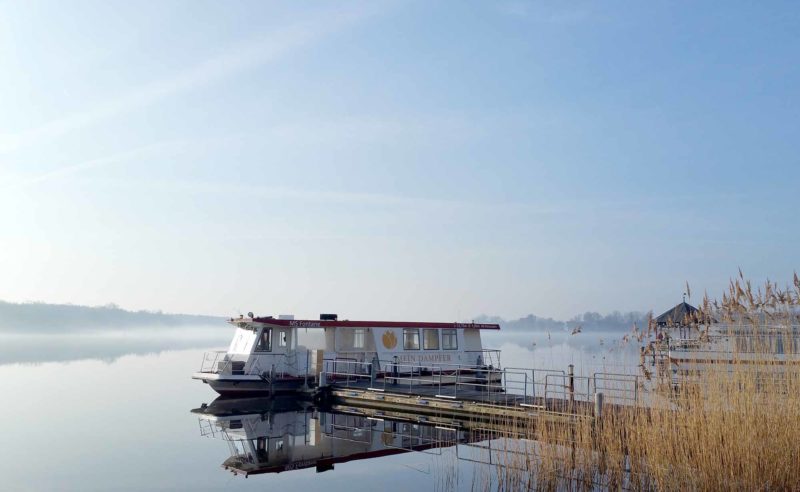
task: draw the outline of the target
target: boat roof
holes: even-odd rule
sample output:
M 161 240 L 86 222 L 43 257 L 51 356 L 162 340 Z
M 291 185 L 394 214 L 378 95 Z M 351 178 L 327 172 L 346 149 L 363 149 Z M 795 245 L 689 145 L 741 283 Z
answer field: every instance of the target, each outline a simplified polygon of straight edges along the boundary
M 252 319 L 247 318 L 237 319 L 231 319 L 232 324 L 241 321 L 262 323 L 277 326 L 282 326 L 306 328 L 416 328 L 439 329 L 469 329 L 492 330 L 500 330 L 499 324 L 451 322 L 452 323 L 432 322 L 379 321 L 323 320 L 300 320 L 278 319 L 270 317 L 256 317 Z

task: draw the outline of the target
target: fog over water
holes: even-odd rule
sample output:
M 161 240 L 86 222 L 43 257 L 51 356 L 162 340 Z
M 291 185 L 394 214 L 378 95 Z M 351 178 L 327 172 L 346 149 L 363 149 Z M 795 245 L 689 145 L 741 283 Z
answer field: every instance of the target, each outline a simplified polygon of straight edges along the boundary
M 0 476 L 5 490 L 216 490 L 222 488 L 249 490 L 269 488 L 295 490 L 319 488 L 322 478 L 313 468 L 249 477 L 234 477 L 219 467 L 231 454 L 223 440 L 201 437 L 197 417 L 189 412 L 217 396 L 208 386 L 190 378 L 198 368 L 204 351 L 226 348 L 232 332 L 226 323 L 190 325 L 183 318 L 143 312 L 149 323 L 135 323 L 137 316 L 122 312 L 123 322 L 102 327 L 93 314 L 119 314 L 116 307 L 73 310 L 87 316 L 82 320 L 75 316 L 66 324 L 56 319 L 23 326 L 0 317 L 0 389 L 6 400 L 0 408 L 0 419 L 9 422 L 0 445 Z M 499 332 L 484 331 L 483 346 L 502 350 L 502 366 L 562 369 L 573 363 L 579 376 L 599 371 L 617 372 L 634 368 L 638 362 L 637 347 L 620 344 L 621 337 L 631 327 L 625 324 L 612 329 L 587 326 L 574 335 L 574 323 L 551 321 L 530 327 L 532 317 L 506 323 Z M 377 482 L 383 490 L 433 489 L 440 486 L 442 474 L 459 481 L 458 488 L 469 488 L 478 467 L 458 458 L 467 452 L 460 448 L 439 449 L 431 454 L 416 452 L 338 464 L 324 475 L 325 487 L 333 491 L 372 490 Z M 316 423 L 326 419 L 315 414 Z
M 10 303 L 0 301 L 0 364 L 96 359 L 110 361 L 127 354 L 147 354 L 170 350 L 228 346 L 231 332 L 223 317 L 216 317 L 141 311 L 131 312 L 114 305 L 96 307 L 34 303 Z M 504 348 L 505 361 L 514 360 L 527 367 L 540 367 L 582 362 L 595 365 L 616 359 L 622 348 L 614 345 L 635 323 L 640 327 L 647 322 L 644 314 L 615 312 L 605 316 L 590 311 L 564 322 L 530 315 L 520 319 L 507 321 L 495 316 L 478 316 L 476 322 L 501 323 L 501 332 L 484 332 L 484 346 L 488 348 Z M 300 340 L 313 338 L 314 333 L 301 333 Z M 575 335 L 569 334 L 579 326 L 582 332 Z
M 460 482 L 457 488 L 469 488 L 477 466 L 458 459 L 456 450 L 444 449 L 432 454 L 417 452 L 339 464 L 321 477 L 313 468 L 251 477 L 234 477 L 219 466 L 231 454 L 224 441 L 201 437 L 197 417 L 189 411 L 217 397 L 209 387 L 189 378 L 199 365 L 204 350 L 225 347 L 230 332 L 224 324 L 217 333 L 207 328 L 188 328 L 159 337 L 145 331 L 132 336 L 86 334 L 56 335 L 2 335 L 0 342 L 0 390 L 5 397 L 0 410 L 0 419 L 7 423 L 0 446 L 0 474 L 4 490 L 217 490 L 222 488 L 238 490 L 262 490 L 266 487 L 287 490 L 316 490 L 323 482 L 330 491 L 374 490 L 377 482 L 383 491 L 430 490 L 440 485 L 441 476 L 456 473 Z M 564 368 L 571 362 L 585 373 L 620 362 L 623 351 L 580 341 L 586 334 L 572 336 L 564 333 L 534 335 L 503 332 L 486 336 L 484 346 L 503 349 L 503 365 Z M 181 344 L 196 348 L 176 350 Z

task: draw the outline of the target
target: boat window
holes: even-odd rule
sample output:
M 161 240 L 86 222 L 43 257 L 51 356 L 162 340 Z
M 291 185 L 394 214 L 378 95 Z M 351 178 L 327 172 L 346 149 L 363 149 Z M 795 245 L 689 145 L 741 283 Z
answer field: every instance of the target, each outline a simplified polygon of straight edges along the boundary
M 354 329 L 353 347 L 356 348 L 361 349 L 365 348 L 365 329 L 361 328 Z
M 271 328 L 264 328 L 260 333 L 258 341 L 255 350 L 257 352 L 271 352 Z
M 442 329 L 442 345 L 443 349 L 448 350 L 454 350 L 458 349 L 457 334 L 457 329 Z
M 419 329 L 415 328 L 405 328 L 404 331 L 404 350 L 419 350 L 420 346 Z
M 287 345 L 287 333 L 284 329 L 279 332 L 279 346 L 282 347 L 286 347 Z
M 439 341 L 439 330 L 433 329 L 424 329 L 423 332 L 423 348 L 427 350 L 438 350 L 440 346 Z

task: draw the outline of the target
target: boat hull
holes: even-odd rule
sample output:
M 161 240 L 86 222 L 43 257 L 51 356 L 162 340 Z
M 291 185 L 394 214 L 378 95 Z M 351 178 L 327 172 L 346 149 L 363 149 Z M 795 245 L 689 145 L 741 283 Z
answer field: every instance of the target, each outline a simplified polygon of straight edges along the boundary
M 256 377 L 222 377 L 215 375 L 195 374 L 193 379 L 199 379 L 208 385 L 221 396 L 269 396 L 279 394 L 302 392 L 306 382 L 305 378 L 288 378 L 276 379 L 272 381 L 266 380 Z

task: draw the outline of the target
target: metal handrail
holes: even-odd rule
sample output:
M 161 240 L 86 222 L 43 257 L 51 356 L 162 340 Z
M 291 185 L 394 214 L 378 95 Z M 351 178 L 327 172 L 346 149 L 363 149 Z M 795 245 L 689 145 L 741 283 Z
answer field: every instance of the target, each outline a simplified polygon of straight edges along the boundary
M 255 359 L 249 367 L 247 365 L 248 360 L 252 354 L 230 354 L 225 351 L 210 351 L 205 352 L 201 364 L 200 372 L 214 374 L 233 374 L 233 362 L 240 362 L 244 364 L 242 370 L 245 375 L 261 375 L 268 370 L 272 370 L 276 365 L 274 361 L 269 362 L 270 367 L 266 368 L 262 367 L 259 359 Z M 274 358 L 278 358 L 283 357 L 287 362 L 292 354 L 270 352 L 259 355 L 268 355 Z M 280 378 L 286 374 L 285 368 L 281 367 L 279 371 L 274 374 Z M 288 362 L 283 365 L 288 366 Z
M 481 354 L 482 365 L 488 365 L 500 368 L 501 366 L 500 362 L 501 350 L 497 349 L 480 349 L 478 350 L 464 350 L 464 353 L 468 354 L 473 353 L 477 353 Z
M 328 380 L 349 387 L 353 384 L 362 384 L 366 380 L 370 381 L 366 389 L 381 391 L 386 391 L 390 386 L 407 384 L 409 390 L 416 384 L 437 386 L 436 398 L 457 399 L 462 388 L 477 389 L 488 394 L 494 392 L 505 394 L 500 398 L 492 398 L 496 402 L 519 404 L 533 404 L 540 395 L 536 387 L 544 387 L 541 396 L 546 406 L 549 398 L 558 398 L 571 401 L 580 400 L 588 402 L 594 400 L 595 394 L 609 392 L 609 398 L 635 404 L 640 403 L 641 376 L 632 374 L 597 372 L 590 376 L 577 376 L 553 369 L 514 368 L 497 369 L 444 363 L 429 368 L 416 364 L 404 364 L 393 362 L 363 362 L 347 360 L 327 360 L 323 372 Z M 387 369 L 379 375 L 378 370 L 381 366 Z M 465 378 L 464 373 L 469 373 L 473 378 Z M 452 388 L 452 392 L 446 391 L 445 388 Z
M 619 373 L 599 372 L 595 372 L 592 377 L 595 393 L 600 390 L 610 398 L 626 400 L 631 400 L 637 403 L 639 398 L 640 375 Z M 626 395 L 626 389 L 612 388 L 604 386 L 598 388 L 598 376 L 601 376 L 600 381 L 603 382 L 611 381 L 609 382 L 633 383 L 634 387 L 632 398 Z M 617 396 L 617 392 L 622 392 L 622 396 Z M 609 395 L 609 391 L 614 392 Z
M 534 368 L 533 368 L 507 367 L 505 369 L 517 371 L 523 371 L 527 374 L 530 370 L 530 381 L 531 389 L 530 394 L 531 398 L 537 397 L 536 386 L 544 387 L 545 381 L 537 381 L 536 376 L 537 373 L 566 375 L 564 370 Z M 528 394 L 527 385 L 527 377 L 525 385 L 524 394 L 527 398 Z M 512 388 L 506 388 L 507 391 Z
M 232 361 L 231 359 L 227 358 L 227 351 L 210 351 L 204 353 L 200 369 L 200 373 L 208 373 L 219 374 L 224 372 L 229 366 Z M 226 363 L 221 367 L 217 364 L 220 362 Z M 220 361 L 221 355 L 223 359 Z M 209 360 L 211 364 L 208 364 Z
M 577 376 L 570 374 L 560 375 L 562 374 L 547 374 L 545 377 L 545 386 L 544 399 L 546 405 L 550 390 L 555 389 L 564 390 L 555 394 L 562 394 L 571 401 L 578 400 L 584 397 L 586 402 L 594 399 L 594 391 L 592 391 L 592 378 L 587 376 Z M 562 384 L 551 383 L 551 379 L 558 382 L 557 378 L 561 378 Z M 586 393 L 578 390 L 584 386 L 582 382 L 585 382 Z

